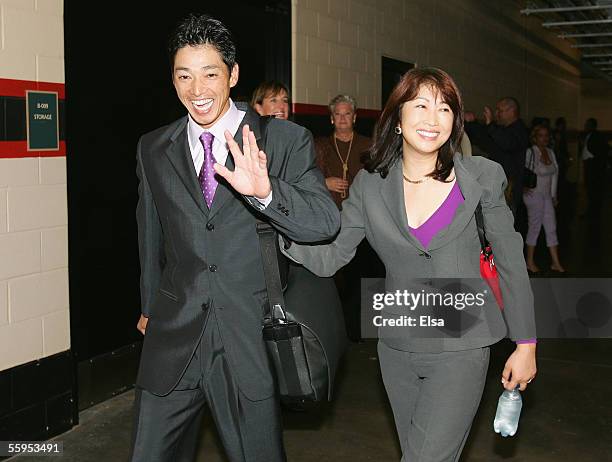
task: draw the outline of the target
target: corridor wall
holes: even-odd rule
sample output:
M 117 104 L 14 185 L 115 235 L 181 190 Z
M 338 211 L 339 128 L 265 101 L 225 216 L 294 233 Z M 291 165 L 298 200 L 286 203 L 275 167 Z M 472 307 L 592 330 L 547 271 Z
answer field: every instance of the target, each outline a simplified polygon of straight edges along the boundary
M 356 96 L 359 107 L 375 112 L 364 111 L 367 116 L 374 116 L 381 107 L 381 60 L 383 56 L 422 66 L 433 66 L 443 68 L 455 78 L 464 96 L 466 109 L 481 113 L 484 105 L 493 105 L 502 96 L 511 95 L 518 99 L 522 107 L 522 116 L 528 124 L 533 116 L 555 117 L 566 116 L 570 128 L 582 126 L 579 116 L 579 101 L 581 94 L 579 51 L 570 47 L 570 43 L 543 29 L 538 18 L 520 16 L 522 1 L 486 2 L 474 0 L 292 0 L 293 17 L 292 40 L 293 93 L 296 113 L 322 113 L 331 97 L 339 93 L 348 93 Z
M 0 0 L 0 27 L 2 40 L 0 46 L 0 174 L 0 440 L 44 438 L 71 427 L 73 416 L 73 375 L 70 348 L 67 231 L 66 154 L 64 112 L 65 99 L 64 76 L 63 6 L 62 0 Z M 58 142 L 47 151 L 33 142 L 33 130 L 29 149 L 26 96 L 28 91 L 35 91 L 39 95 L 57 97 L 57 112 L 50 115 L 50 122 L 56 124 Z

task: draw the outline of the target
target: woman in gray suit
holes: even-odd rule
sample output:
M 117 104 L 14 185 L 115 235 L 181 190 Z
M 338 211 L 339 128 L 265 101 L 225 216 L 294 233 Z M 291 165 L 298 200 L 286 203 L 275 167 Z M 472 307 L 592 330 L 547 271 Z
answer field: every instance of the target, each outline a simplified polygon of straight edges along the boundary
M 520 235 L 514 231 L 512 214 L 504 199 L 506 178 L 500 165 L 482 157 L 465 157 L 456 153 L 463 131 L 463 105 L 459 91 L 449 75 L 439 69 L 424 68 L 410 70 L 395 87 L 378 121 L 368 164 L 357 176 L 343 205 L 341 232 L 331 244 L 315 246 L 292 244 L 285 252 L 320 276 L 330 276 L 352 259 L 357 246 L 365 236 L 386 266 L 385 292 L 389 295 L 413 286 L 412 280 L 430 280 L 421 286 L 423 293 L 442 277 L 476 280 L 486 288 L 480 276 L 480 245 L 475 219 L 475 209 L 481 204 L 486 235 L 493 249 L 503 300 L 503 315 L 496 303 L 487 303 L 479 310 L 471 310 L 471 321 L 453 335 L 424 335 L 410 326 L 392 327 L 392 323 L 379 324 L 379 354 L 382 376 L 392 408 L 403 454 L 402 461 L 458 461 L 482 395 L 489 361 L 489 346 L 508 335 L 517 343 L 500 376 L 505 389 L 525 389 L 536 373 L 533 298 L 522 254 L 523 243 Z M 408 310 L 385 306 L 389 315 L 412 314 Z

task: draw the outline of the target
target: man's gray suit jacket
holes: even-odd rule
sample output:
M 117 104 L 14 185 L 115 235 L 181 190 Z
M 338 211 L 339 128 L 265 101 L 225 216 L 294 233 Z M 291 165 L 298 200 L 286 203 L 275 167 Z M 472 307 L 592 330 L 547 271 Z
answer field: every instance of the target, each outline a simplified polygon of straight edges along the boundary
M 262 336 L 262 316 L 267 297 L 256 225 L 256 218 L 267 220 L 288 239 L 310 242 L 329 240 L 337 233 L 340 223 L 339 213 L 315 164 L 312 137 L 309 131 L 291 122 L 273 119 L 268 123 L 265 146 L 262 146 L 258 115 L 244 103 L 235 103 L 246 114 L 234 138 L 242 148 L 242 126 L 248 124 L 268 158 L 268 167 L 272 190 L 272 201 L 265 209 L 253 198 L 239 195 L 221 178 L 210 211 L 205 203 L 195 170 L 187 139 L 187 116 L 141 137 L 137 153 L 137 174 L 140 181 L 137 214 L 141 271 L 141 295 L 142 313 L 149 318 L 143 345 L 137 384 L 155 394 L 164 395 L 173 390 L 188 364 L 205 326 L 209 314 L 214 310 L 231 369 L 241 391 L 251 400 L 262 400 L 274 395 L 274 383 Z M 226 165 L 231 171 L 234 167 L 233 158 L 230 152 Z

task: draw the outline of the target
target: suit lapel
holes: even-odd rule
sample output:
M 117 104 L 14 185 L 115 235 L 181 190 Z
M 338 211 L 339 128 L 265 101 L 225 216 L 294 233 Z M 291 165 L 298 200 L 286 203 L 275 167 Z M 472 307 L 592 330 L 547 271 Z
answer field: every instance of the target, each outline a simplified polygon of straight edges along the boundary
M 236 103 L 238 108 L 242 111 L 246 109 L 246 113 L 235 134 L 234 139 L 242 151 L 243 144 L 242 137 L 242 132 L 244 125 L 248 124 L 252 132 L 254 132 L 259 148 L 262 149 L 261 142 L 261 135 L 259 127 L 259 116 L 252 110 Z M 209 219 L 212 219 L 226 204 L 230 198 L 239 196 L 227 181 L 217 175 L 216 177 L 219 183 L 215 195 L 209 214 Z M 232 153 L 228 152 L 227 160 L 225 165 L 228 169 L 233 171 L 235 168 L 235 164 Z
M 482 195 L 482 187 L 477 181 L 473 173 L 467 170 L 461 154 L 455 154 L 454 159 L 455 174 L 461 191 L 464 198 L 464 202 L 458 206 L 453 219 L 449 226 L 435 235 L 429 245 L 429 250 L 434 250 L 442 247 L 457 237 L 466 227 L 474 215 L 476 207 L 479 202 Z
M 214 175 L 218 182 L 218 184 L 211 207 L 209 214 L 209 219 L 212 219 L 232 196 L 236 194 L 233 189 L 226 180 L 218 175 Z M 227 158 L 225 165 L 228 169 L 234 171 L 235 165 L 231 152 L 229 152 Z M 242 145 L 242 141 L 240 141 L 239 145 Z
M 192 159 L 187 134 L 187 116 L 179 124 L 170 138 L 170 142 L 165 152 L 166 155 L 184 184 L 186 188 L 200 209 L 205 215 L 209 214 L 208 208 L 205 202 Z
M 397 226 L 402 236 L 415 247 L 424 252 L 425 251 L 421 243 L 410 232 L 405 209 L 403 181 L 401 160 L 397 160 L 390 168 L 388 176 L 382 183 L 380 190 L 380 194 L 386 207 Z

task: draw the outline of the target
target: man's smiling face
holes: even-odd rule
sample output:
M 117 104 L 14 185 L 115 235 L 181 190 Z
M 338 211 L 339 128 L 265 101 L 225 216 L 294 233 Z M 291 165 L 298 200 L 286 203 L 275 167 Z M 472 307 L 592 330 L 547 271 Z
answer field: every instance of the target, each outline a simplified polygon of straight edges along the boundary
M 178 97 L 196 123 L 203 128 L 209 128 L 226 113 L 229 108 L 229 101 L 230 89 L 235 86 L 238 80 L 238 65 L 234 64 L 231 74 L 216 48 L 208 45 L 200 45 L 198 46 L 187 46 L 179 49 L 174 57 L 173 74 L 173 81 Z

